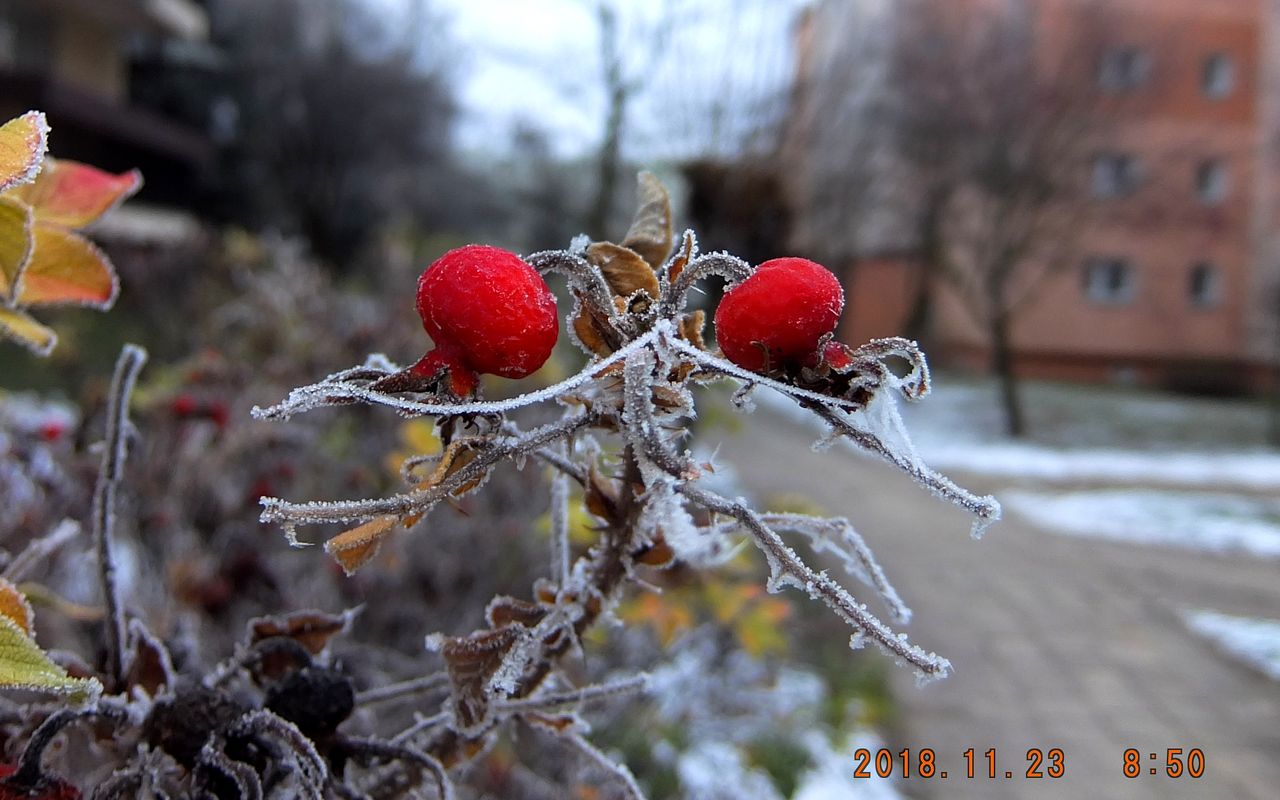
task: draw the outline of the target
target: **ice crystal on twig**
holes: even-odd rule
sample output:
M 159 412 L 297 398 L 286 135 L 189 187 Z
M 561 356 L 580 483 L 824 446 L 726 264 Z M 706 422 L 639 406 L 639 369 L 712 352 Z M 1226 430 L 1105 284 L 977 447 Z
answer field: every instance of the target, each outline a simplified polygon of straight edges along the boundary
M 565 690 L 559 662 L 587 629 L 607 616 L 628 586 L 644 586 L 643 570 L 683 563 L 712 565 L 729 550 L 728 537 L 744 535 L 765 557 L 770 592 L 792 587 L 823 603 L 852 627 L 851 648 L 870 640 L 927 679 L 946 675 L 949 661 L 919 648 L 879 619 L 847 589 L 788 545 L 782 534 L 802 537 L 815 555 L 830 553 L 848 575 L 871 587 L 896 623 L 907 623 L 911 613 L 877 563 L 870 547 L 847 520 L 756 512 L 746 502 L 713 492 L 700 480 L 707 469 L 685 447 L 687 423 L 697 415 L 691 385 L 720 380 L 736 382 L 733 405 L 750 411 L 750 392 L 773 391 L 786 397 L 828 424 L 832 438 L 845 438 L 888 462 L 936 495 L 973 513 L 975 535 L 1000 515 L 995 499 L 973 495 L 922 464 L 904 428 L 895 402 L 921 400 L 930 390 L 928 363 L 914 342 L 899 338 L 878 339 L 853 349 L 822 340 L 819 351 L 840 356 L 790 371 L 751 372 L 710 350 L 703 339 L 705 312 L 686 310 L 686 295 L 705 277 L 722 277 L 730 288 L 753 275 L 753 266 L 727 253 L 699 254 L 692 231 L 672 245 L 666 194 L 652 178 L 644 178 L 640 213 L 622 244 L 576 240 L 569 250 L 535 252 L 527 261 L 540 272 L 564 275 L 573 304 L 565 326 L 590 360 L 577 374 L 551 386 L 498 402 L 417 391 L 383 391 L 397 368 L 382 356 L 293 391 L 278 405 L 253 410 L 258 418 L 282 420 L 317 408 L 361 403 L 388 407 L 404 416 L 433 416 L 447 448 L 440 456 L 406 461 L 407 492 L 377 499 L 298 502 L 264 497 L 262 520 L 281 525 L 294 544 L 298 526 L 338 522 L 357 524 L 324 547 L 350 572 L 371 560 L 387 535 L 412 527 L 442 501 L 476 491 L 498 463 L 532 456 L 552 469 L 550 568 L 528 600 L 498 596 L 487 608 L 488 627 L 460 637 L 430 636 L 427 644 L 444 656 L 450 694 L 440 712 L 426 715 L 391 741 L 451 766 L 492 742 L 495 729 L 515 716 L 559 736 L 613 774 L 628 795 L 641 796 L 632 776 L 587 742 L 575 717 L 558 709 L 643 688 L 641 681 Z M 575 486 L 599 536 L 586 552 L 573 560 L 568 541 L 570 489 Z M 544 404 L 559 405 L 560 419 L 525 429 L 509 415 L 522 408 Z M 397 689 L 363 694 L 362 703 L 434 689 L 438 679 L 430 676 Z M 608 434 L 617 445 L 606 458 L 590 434 Z

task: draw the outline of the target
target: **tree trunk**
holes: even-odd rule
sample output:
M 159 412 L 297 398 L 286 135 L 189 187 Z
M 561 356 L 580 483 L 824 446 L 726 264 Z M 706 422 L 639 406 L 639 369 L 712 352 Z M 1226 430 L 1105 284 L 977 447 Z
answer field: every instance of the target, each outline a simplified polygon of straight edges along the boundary
M 912 302 L 903 326 L 904 336 L 917 341 L 928 350 L 933 313 L 933 299 L 934 281 L 937 276 L 945 276 L 946 246 L 941 229 L 944 211 L 951 194 L 949 183 L 933 187 L 926 195 L 919 222 L 920 252 L 919 272 Z
M 998 382 L 1002 407 L 1004 412 L 1006 432 L 1010 437 L 1021 438 L 1026 434 L 1025 422 L 1019 389 L 1013 366 L 1013 360 L 1009 329 L 1010 321 L 1008 314 L 1001 312 L 993 315 L 991 319 L 990 330 L 992 353 L 992 370 Z

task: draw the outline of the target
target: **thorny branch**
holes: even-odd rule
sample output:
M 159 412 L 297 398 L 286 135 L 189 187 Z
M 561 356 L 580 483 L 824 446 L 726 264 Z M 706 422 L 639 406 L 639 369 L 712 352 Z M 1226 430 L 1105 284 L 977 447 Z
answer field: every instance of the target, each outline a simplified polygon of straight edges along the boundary
M 945 658 L 923 650 L 886 625 L 825 572 L 812 567 L 784 541 L 782 533 L 804 536 L 815 553 L 832 552 L 848 574 L 872 587 L 895 622 L 906 623 L 911 614 L 850 522 L 791 514 L 763 514 L 699 485 L 702 469 L 682 445 L 688 421 L 697 415 L 690 384 L 727 378 L 740 384 L 734 405 L 747 406 L 752 389 L 777 391 L 828 423 L 832 438 L 844 438 L 899 468 L 922 486 L 973 513 L 975 535 L 1000 516 L 999 505 L 991 497 L 976 497 L 920 462 L 897 414 L 895 394 L 914 402 L 929 393 L 928 365 L 914 342 L 899 338 L 879 339 L 793 373 L 757 374 L 725 360 L 702 343 L 703 312 L 685 312 L 686 295 L 701 279 L 718 275 L 731 286 L 752 276 L 753 267 L 727 253 L 697 254 L 693 232 L 687 232 L 664 262 L 644 259 L 656 241 L 574 245 L 570 250 L 538 252 L 527 259 L 538 271 L 564 274 L 575 301 L 569 329 L 590 360 L 577 374 L 554 385 L 499 402 L 381 391 L 396 367 L 383 356 L 291 392 L 279 405 L 253 411 L 258 418 L 281 419 L 320 407 L 364 403 L 390 407 L 404 416 L 436 416 L 443 430 L 457 421 L 484 417 L 488 423 L 466 462 L 438 468 L 432 480 L 389 498 L 299 503 L 264 497 L 262 520 L 281 524 L 294 544 L 297 525 L 392 518 L 415 521 L 446 497 L 475 489 L 500 461 L 533 458 L 555 469 L 551 482 L 552 539 L 549 578 L 538 580 L 530 601 L 496 597 L 488 608 L 489 627 L 462 637 L 428 636 L 428 646 L 444 654 L 450 700 L 385 744 L 400 749 L 399 761 L 414 762 L 416 752 L 447 770 L 484 750 L 498 726 L 521 717 L 560 737 L 614 775 L 629 796 L 641 797 L 633 777 L 583 738 L 571 715 L 555 725 L 540 716 L 554 709 L 643 689 L 643 679 L 568 690 L 547 688 L 567 684 L 558 670 L 560 660 L 594 624 L 607 615 L 628 585 L 644 585 L 640 566 L 660 568 L 681 560 L 700 567 L 733 533 L 745 533 L 766 558 L 770 592 L 792 586 L 820 601 L 853 628 L 852 648 L 870 641 L 926 679 L 945 676 L 951 666 Z M 567 538 L 569 481 L 579 486 L 599 537 L 586 553 L 572 560 Z M 544 402 L 562 406 L 562 418 L 524 431 L 508 414 Z M 360 696 L 364 704 L 425 691 L 442 679 L 428 677 Z M 611 435 L 618 444 L 609 457 L 593 441 L 594 431 Z M 631 231 L 654 229 L 653 220 L 642 220 Z M 661 245 L 670 250 L 669 224 Z M 905 362 L 904 376 L 890 367 Z

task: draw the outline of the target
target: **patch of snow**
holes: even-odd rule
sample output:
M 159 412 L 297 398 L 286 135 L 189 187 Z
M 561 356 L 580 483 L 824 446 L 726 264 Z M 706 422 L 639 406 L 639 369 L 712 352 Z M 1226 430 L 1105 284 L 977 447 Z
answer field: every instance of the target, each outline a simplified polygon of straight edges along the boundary
M 943 472 L 958 471 L 1009 478 L 1054 482 L 1098 481 L 1184 487 L 1235 487 L 1252 490 L 1280 490 L 1280 453 L 1264 450 L 1164 450 L 1105 447 L 1061 448 L 1035 443 L 1012 442 L 994 434 L 982 439 L 981 430 L 985 427 L 965 418 L 960 409 L 938 410 L 933 417 L 920 412 L 924 404 L 945 403 L 949 398 L 930 395 L 919 405 L 903 404 L 903 419 L 921 458 L 929 467 Z M 817 437 L 826 434 L 826 425 L 792 401 L 773 392 L 759 391 L 754 395 L 758 405 L 812 429 Z M 865 452 L 849 442 L 841 442 L 845 450 L 867 456 Z M 1169 415 L 1168 405 L 1153 404 L 1153 413 Z
M 1280 456 L 1272 452 L 1208 452 L 1194 451 L 1152 452 L 1112 449 L 1057 449 L 1038 445 L 996 442 L 988 444 L 938 445 L 921 447 L 924 462 L 941 471 L 955 470 L 1004 477 L 1048 481 L 1110 481 L 1169 486 L 1231 486 L 1254 490 L 1280 489 Z
M 811 731 L 804 736 L 804 743 L 810 752 L 814 765 L 802 775 L 796 791 L 791 800 L 900 800 L 901 796 L 894 788 L 890 780 L 873 775 L 868 779 L 854 777 L 854 751 L 864 747 L 874 753 L 883 746 L 878 738 L 865 730 L 854 734 L 843 748 L 834 748 L 830 740 L 821 732 Z
M 727 743 L 703 740 L 695 743 L 677 759 L 676 769 L 683 791 L 683 796 L 692 800 L 740 800 L 745 797 L 760 800 L 784 800 L 765 772 L 748 766 L 737 748 Z
M 1008 492 L 1001 495 L 1006 506 L 1037 524 L 1054 531 L 1075 535 L 1108 538 L 1127 542 L 1160 544 L 1217 552 L 1241 552 L 1264 557 L 1280 557 L 1280 500 L 1213 493 L 1198 493 L 1143 490 L 1105 490 L 1062 493 Z
M 1272 679 L 1280 681 L 1280 620 L 1272 620 L 1233 616 L 1205 610 L 1197 610 L 1184 613 L 1184 621 L 1192 631 L 1208 639 L 1229 655 L 1259 670 Z

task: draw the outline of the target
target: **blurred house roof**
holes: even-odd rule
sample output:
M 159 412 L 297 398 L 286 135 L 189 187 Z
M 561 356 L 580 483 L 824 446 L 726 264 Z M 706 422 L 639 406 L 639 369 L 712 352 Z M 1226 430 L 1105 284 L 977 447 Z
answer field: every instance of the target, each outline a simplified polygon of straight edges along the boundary
M 205 11 L 193 0 L 44 0 L 41 4 L 50 9 L 63 9 L 94 18 L 109 26 L 129 30 L 152 32 L 192 41 L 207 40 L 209 33 L 209 20 Z

